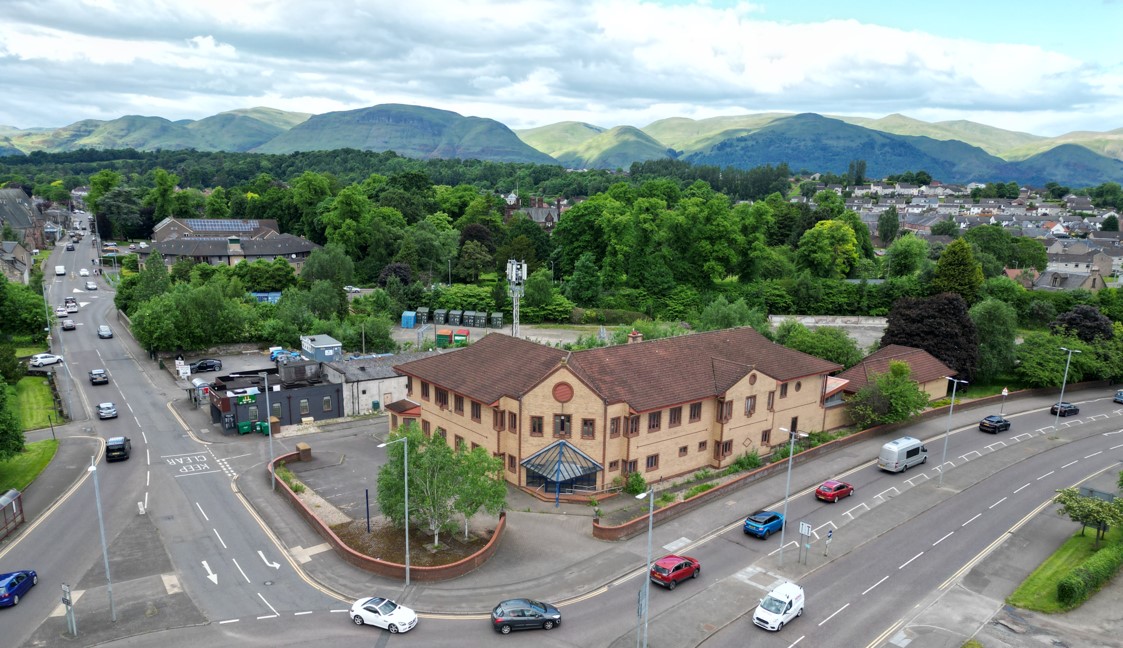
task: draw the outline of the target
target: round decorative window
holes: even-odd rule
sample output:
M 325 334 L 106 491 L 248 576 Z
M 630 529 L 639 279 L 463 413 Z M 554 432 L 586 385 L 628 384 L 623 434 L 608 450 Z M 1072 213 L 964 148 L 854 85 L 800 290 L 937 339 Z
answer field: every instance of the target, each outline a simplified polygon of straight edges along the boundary
M 801 382 L 799 381 L 797 381 L 794 388 L 796 392 L 799 392 L 801 388 Z
M 556 401 L 563 403 L 569 402 L 574 397 L 574 390 L 572 386 L 564 382 L 560 382 L 553 386 L 552 394 Z
M 749 377 L 748 381 L 750 385 L 755 385 L 757 378 L 756 374 L 752 373 Z

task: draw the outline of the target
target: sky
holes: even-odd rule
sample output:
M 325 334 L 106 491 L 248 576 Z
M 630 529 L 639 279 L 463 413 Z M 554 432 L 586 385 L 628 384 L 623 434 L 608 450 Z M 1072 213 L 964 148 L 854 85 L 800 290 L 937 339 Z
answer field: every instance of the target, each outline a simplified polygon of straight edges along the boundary
M 3 0 L 0 24 L 0 124 L 19 128 L 64 126 L 82 119 L 108 120 L 132 114 L 194 120 L 229 110 L 259 106 L 316 114 L 393 103 L 420 105 L 497 120 L 516 130 L 575 120 L 605 127 L 646 124 L 669 117 L 703 118 L 774 111 L 874 117 L 897 113 L 925 121 L 963 120 L 1050 137 L 1077 130 L 1107 131 L 1123 127 L 1123 48 L 1118 46 L 1123 0 L 946 0 L 924 3 L 883 0 L 800 0 L 744 2 L 700 0 Z

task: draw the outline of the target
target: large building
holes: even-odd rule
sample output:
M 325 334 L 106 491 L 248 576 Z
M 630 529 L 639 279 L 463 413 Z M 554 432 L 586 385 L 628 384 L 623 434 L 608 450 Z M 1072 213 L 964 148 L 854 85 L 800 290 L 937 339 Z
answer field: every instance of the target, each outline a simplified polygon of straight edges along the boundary
M 636 334 L 631 344 L 571 352 L 493 333 L 461 350 L 397 365 L 396 369 L 407 377 L 407 400 L 391 404 L 392 427 L 415 419 L 426 434 L 439 434 L 455 445 L 482 446 L 504 460 L 507 479 L 515 485 L 552 490 L 601 490 L 611 486 L 615 477 L 639 470 L 649 482 L 730 464 L 738 455 L 755 449 L 763 454 L 789 439 L 781 428 L 803 432 L 833 429 L 843 420 L 826 401 L 845 384 L 828 376 L 842 366 L 775 344 L 749 327 L 645 341 Z

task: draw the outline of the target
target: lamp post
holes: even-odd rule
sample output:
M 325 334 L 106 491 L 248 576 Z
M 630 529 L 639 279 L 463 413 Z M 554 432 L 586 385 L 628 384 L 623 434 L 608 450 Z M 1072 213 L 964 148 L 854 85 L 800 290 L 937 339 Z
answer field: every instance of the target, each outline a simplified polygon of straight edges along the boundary
M 650 573 L 652 565 L 652 543 L 654 500 L 653 488 L 649 486 L 648 490 L 635 496 L 638 499 L 648 498 L 649 506 L 647 541 L 647 555 L 643 589 L 641 593 L 642 625 L 642 648 L 647 648 L 648 634 L 650 578 Z M 641 631 L 637 627 L 637 647 L 641 646 Z
M 783 562 L 783 552 L 785 541 L 785 533 L 787 521 L 788 505 L 790 490 L 790 486 L 794 449 L 794 442 L 799 433 L 795 430 L 790 431 L 784 428 L 778 428 L 789 435 L 789 451 L 787 475 L 781 529 L 781 543 L 779 557 L 779 563 L 782 568 Z
M 395 443 L 404 442 L 404 454 L 403 465 L 405 489 L 404 506 L 405 504 L 405 586 L 408 587 L 410 583 L 410 563 L 409 540 L 409 509 L 408 464 L 408 436 L 403 436 L 395 440 L 379 444 L 377 447 L 382 448 Z
M 952 413 L 954 409 L 955 398 L 958 384 L 965 384 L 969 381 L 956 379 L 949 376 L 944 377 L 953 382 L 953 391 L 951 403 L 949 407 L 949 412 L 947 426 L 944 443 L 943 452 L 940 468 L 939 482 L 938 487 L 942 487 L 944 467 L 948 445 L 948 440 L 950 433 L 951 421 Z
M 96 507 L 97 511 L 100 536 L 102 545 L 104 565 L 107 582 L 107 589 L 111 612 L 112 622 L 117 620 L 113 598 L 112 589 L 112 585 L 104 527 L 96 463 L 95 457 L 91 456 L 91 463 L 87 470 L 92 473 L 95 492 Z
M 1061 350 L 1067 352 L 1067 357 L 1060 395 L 1056 408 L 1054 427 L 1055 431 L 1059 424 L 1060 408 L 1060 404 L 1063 400 L 1064 393 L 1067 381 L 1067 376 L 1073 353 L 1081 353 L 1081 351 L 1064 347 L 1060 347 Z
M 269 441 L 269 459 L 271 482 L 271 487 L 274 492 L 276 489 L 276 483 L 274 463 L 274 454 L 271 421 L 270 395 L 268 381 L 268 373 L 263 371 L 260 375 L 264 380 L 265 399 L 266 409 L 266 419 Z

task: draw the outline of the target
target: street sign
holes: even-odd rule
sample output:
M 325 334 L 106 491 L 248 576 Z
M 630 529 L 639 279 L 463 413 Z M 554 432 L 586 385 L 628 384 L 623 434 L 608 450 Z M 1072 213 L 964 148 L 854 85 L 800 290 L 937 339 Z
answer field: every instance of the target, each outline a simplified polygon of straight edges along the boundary
M 804 536 L 810 536 L 812 533 L 812 528 L 810 523 L 804 522 L 800 522 L 800 534 Z
M 1004 387 L 1002 391 L 1002 396 L 1004 397 L 1008 396 L 1009 392 L 1007 388 Z

